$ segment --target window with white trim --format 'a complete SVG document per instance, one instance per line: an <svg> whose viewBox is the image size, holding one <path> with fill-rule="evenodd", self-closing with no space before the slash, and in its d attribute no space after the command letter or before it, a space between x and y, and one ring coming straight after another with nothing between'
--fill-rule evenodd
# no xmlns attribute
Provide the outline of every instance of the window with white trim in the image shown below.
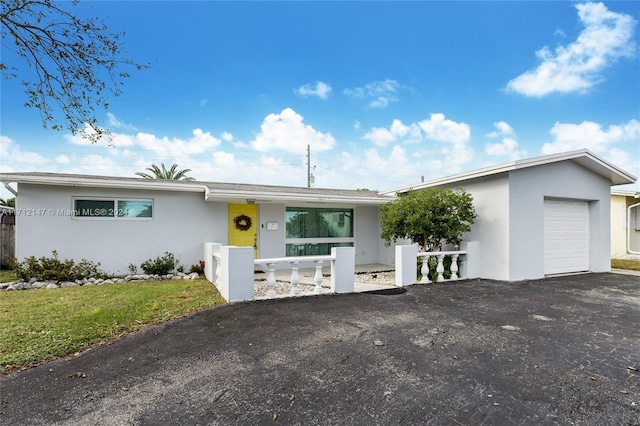
<svg viewBox="0 0 640 426"><path fill-rule="evenodd" d="M286 256L329 255L332 247L353 247L355 242L354 233L354 210L345 208L321 208L299 207L286 207Z"/></svg>
<svg viewBox="0 0 640 426"><path fill-rule="evenodd" d="M117 198L113 199L97 198L76 198L73 200L74 216L80 218L130 219L152 220L153 216L153 199L121 199Z"/></svg>

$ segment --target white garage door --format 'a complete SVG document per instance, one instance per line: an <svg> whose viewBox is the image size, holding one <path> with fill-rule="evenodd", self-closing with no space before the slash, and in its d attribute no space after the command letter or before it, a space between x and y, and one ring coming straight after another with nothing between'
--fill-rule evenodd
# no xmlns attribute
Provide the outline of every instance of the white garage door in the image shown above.
<svg viewBox="0 0 640 426"><path fill-rule="evenodd" d="M587 202L583 202L560 200L544 200L544 275L585 271L589 271L589 211Z"/></svg>

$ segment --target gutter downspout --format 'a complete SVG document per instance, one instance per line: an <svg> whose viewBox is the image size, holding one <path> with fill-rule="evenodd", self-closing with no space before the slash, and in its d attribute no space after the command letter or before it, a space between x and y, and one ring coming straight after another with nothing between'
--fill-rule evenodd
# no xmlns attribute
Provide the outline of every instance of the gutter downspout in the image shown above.
<svg viewBox="0 0 640 426"><path fill-rule="evenodd" d="M635 208L640 206L640 203L636 203L627 207L627 252L630 254L635 254L640 255L640 251L637 251L631 250L631 209ZM636 224L639 219L637 212L636 214Z"/></svg>
<svg viewBox="0 0 640 426"><path fill-rule="evenodd" d="M5 182L4 185L4 187L16 197L17 197L18 193L18 192L9 185L10 184Z"/></svg>

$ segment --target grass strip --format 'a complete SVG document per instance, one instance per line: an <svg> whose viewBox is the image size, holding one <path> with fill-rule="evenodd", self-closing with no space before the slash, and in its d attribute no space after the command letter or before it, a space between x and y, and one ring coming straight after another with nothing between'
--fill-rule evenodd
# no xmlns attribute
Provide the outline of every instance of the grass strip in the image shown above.
<svg viewBox="0 0 640 426"><path fill-rule="evenodd" d="M617 269L633 270L640 271L640 260L615 259L611 259L611 267Z"/></svg>
<svg viewBox="0 0 640 426"><path fill-rule="evenodd" d="M64 288L0 292L0 374L36 365L48 360L71 354L97 344L144 328L150 325L181 317L226 302L206 279L194 280L178 280L154 281Z"/></svg>

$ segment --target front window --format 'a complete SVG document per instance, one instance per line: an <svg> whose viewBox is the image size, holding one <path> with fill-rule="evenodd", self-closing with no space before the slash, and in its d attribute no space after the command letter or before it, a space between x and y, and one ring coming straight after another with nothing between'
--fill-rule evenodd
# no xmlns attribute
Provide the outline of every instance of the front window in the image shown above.
<svg viewBox="0 0 640 426"><path fill-rule="evenodd" d="M342 208L325 208L287 207L286 212L286 256L293 256L324 255L330 254L332 247L352 247L354 243L354 210Z"/></svg>
<svg viewBox="0 0 640 426"><path fill-rule="evenodd" d="M79 199L74 199L74 216L84 218L101 218L124 219L153 219L153 200L123 199Z"/></svg>

